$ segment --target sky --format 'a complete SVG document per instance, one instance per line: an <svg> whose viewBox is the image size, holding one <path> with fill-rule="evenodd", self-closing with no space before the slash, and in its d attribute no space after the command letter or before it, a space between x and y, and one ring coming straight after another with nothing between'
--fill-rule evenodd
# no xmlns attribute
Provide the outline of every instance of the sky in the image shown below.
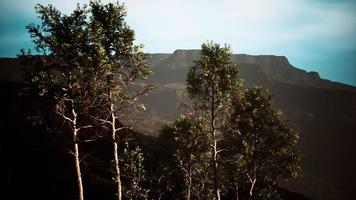
<svg viewBox="0 0 356 200"><path fill-rule="evenodd" d="M202 43L211 40L220 43L229 43L232 47L233 53L240 53L256 55L279 55L286 56L292 65L307 71L317 71L324 78L356 86L356 1L352 0L124 0L128 13L126 21L136 32L136 42L144 44L144 51L151 53L171 53L178 49L199 49ZM75 7L77 3L88 4L88 0L0 0L0 57L16 57L20 48L30 48L34 46L24 26L30 23L40 23L34 12L35 3L52 4L65 14L69 14ZM106 3L111 0L101 0Z"/></svg>

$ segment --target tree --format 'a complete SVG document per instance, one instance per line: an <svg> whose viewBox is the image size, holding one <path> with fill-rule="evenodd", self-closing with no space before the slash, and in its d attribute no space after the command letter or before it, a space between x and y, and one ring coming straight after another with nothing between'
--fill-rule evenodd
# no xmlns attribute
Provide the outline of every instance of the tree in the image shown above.
<svg viewBox="0 0 356 200"><path fill-rule="evenodd" d="M300 173L300 154L296 148L296 144L299 138L298 133L289 128L287 123L282 117L281 112L274 108L272 99L272 95L260 87L253 87L244 91L243 95L234 95L232 99L232 108L230 122L227 126L224 133L224 143L229 151L225 153L227 162L232 168L233 173L236 178L235 180L240 180L239 184L248 189L247 192L252 199L256 186L260 187L256 198L271 196L270 200L278 197L275 191L276 181L281 178L290 179L298 177Z"/></svg>
<svg viewBox="0 0 356 200"><path fill-rule="evenodd" d="M231 63L231 50L229 46L220 47L220 45L212 42L209 42L202 45L201 56L190 69L187 75L187 83L188 85L187 90L189 95L197 106L200 114L209 124L209 132L212 138L211 142L212 152L211 164L213 171L214 192L216 200L220 200L220 193L221 189L219 177L218 156L219 151L219 146L218 142L221 136L221 129L225 119L224 114L229 106L229 98L232 91L236 90L240 84L240 82L237 77L238 73L237 67Z"/></svg>
<svg viewBox="0 0 356 200"><path fill-rule="evenodd" d="M134 200L144 199L148 199L148 190L142 188L142 184L146 179L146 172L143 165L144 159L142 151L139 146L131 147L128 142L125 142L125 148L122 153L123 171L123 182L126 183L123 187L126 185L127 189L124 192L125 199Z"/></svg>
<svg viewBox="0 0 356 200"><path fill-rule="evenodd" d="M80 159L78 141L78 135L86 128L93 127L85 123L85 116L89 108L97 101L93 97L92 82L94 71L90 58L88 55L89 45L88 41L89 35L86 27L87 21L86 10L78 6L76 10L70 15L63 15L55 8L51 5L45 6L38 4L35 8L38 15L42 22L41 26L32 24L28 25L27 28L35 44L36 49L40 55L33 57L30 53L26 55L23 49L21 56L32 63L34 69L32 73L30 82L37 87L41 96L46 96L53 99L55 111L64 119L72 136L73 146L73 153L75 160L75 164L78 186L78 195L80 200L84 200L84 196L80 164Z"/></svg>
<svg viewBox="0 0 356 200"><path fill-rule="evenodd" d="M126 126L119 127L119 122L125 111L132 109L132 104L144 108L137 100L138 96L148 92L151 86L138 87L134 82L138 79L146 79L151 72L151 70L146 63L146 57L142 50L142 45L134 45L134 31L125 23L124 18L126 15L126 10L124 6L118 3L114 4L110 3L105 5L99 2L90 2L92 17L91 15L90 31L93 42L98 53L96 56L99 74L98 82L102 91L99 95L106 101L108 109L103 110L110 114L98 119L102 122L110 125L111 134L113 145L113 152L115 172L115 179L117 183L117 188L118 200L122 200L122 188L120 175L119 156L118 148L119 144L119 138L117 135L121 130L129 128Z"/></svg>
<svg viewBox="0 0 356 200"><path fill-rule="evenodd" d="M207 125L202 118L189 118L182 114L172 125L168 125L162 128L159 137L160 145L167 155L166 160L163 161L166 169L174 173L171 176L179 177L177 178L183 181L177 181L173 184L183 183L182 188L183 188L181 194L183 194L181 198L188 200L193 199L200 199L205 196L207 199L210 195L207 191L207 179L209 172L208 168L210 155L209 148L209 138L207 134Z"/></svg>
<svg viewBox="0 0 356 200"><path fill-rule="evenodd" d="M97 119L101 124L109 124L113 143L113 153L117 183L118 199L121 200L122 196L118 150L118 141L117 132L128 127L120 126L118 112L122 112L129 105L142 105L137 102L137 97L148 91L149 86L139 87L134 85L134 81L140 78L146 78L151 71L145 62L145 56L141 50L143 45L134 45L134 31L123 21L126 14L124 6L118 3L104 5L99 1L91 1L89 6L79 6L69 15L64 15L51 5L45 6L38 4L35 8L43 25L30 24L27 28L40 56L33 56L22 51L22 56L32 61L34 68L31 81L39 90L40 95L46 95L55 100L55 111L69 124L69 128L72 135L79 192L79 199L84 199L82 180L81 176L78 140L78 134L87 128L92 128L94 124L85 124Z"/></svg>

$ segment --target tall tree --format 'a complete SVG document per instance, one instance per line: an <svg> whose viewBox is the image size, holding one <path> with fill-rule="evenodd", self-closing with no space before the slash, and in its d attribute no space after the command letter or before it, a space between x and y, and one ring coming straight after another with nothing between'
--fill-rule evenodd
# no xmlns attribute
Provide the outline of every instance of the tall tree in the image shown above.
<svg viewBox="0 0 356 200"><path fill-rule="evenodd" d="M39 4L35 7L41 21L41 25L30 24L27 28L36 46L37 50L41 56L32 56L23 52L22 57L31 58L34 68L31 81L39 89L40 95L46 95L55 99L55 110L62 118L68 122L74 145L73 149L79 190L78 195L80 200L84 199L83 185L81 176L78 140L78 135L83 129L92 127L92 124L85 124L91 116L99 121L110 125L113 144L113 154L116 174L118 199L122 199L118 150L118 141L117 132L128 127L122 127L117 113L127 109L129 104L143 106L137 102L137 97L147 91L148 87L140 87L134 84L137 79L146 78L151 71L145 61L145 55L142 51L142 45L134 45L134 32L125 22L126 11L124 5L110 3L105 5L98 1L91 1L89 6L79 6L69 15L63 14L51 5L45 6Z"/></svg>
<svg viewBox="0 0 356 200"><path fill-rule="evenodd" d="M134 32L125 22L126 10L124 5L117 3L115 4L111 3L104 5L100 2L95 1L90 3L91 9L91 20L89 27L92 39L98 52L96 56L98 62L100 77L97 81L100 82L99 87L104 91L99 95L106 101L108 109L103 109L108 111L109 115L99 119L101 121L110 125L113 147L113 151L115 174L115 179L117 183L117 190L118 200L121 200L123 194L120 173L118 145L119 147L119 138L117 134L122 130L129 127L123 126L121 118L127 110L132 109L132 106L138 106L144 108L143 105L138 102L137 98L148 91L151 86L143 86L135 85L136 79L146 79L151 72L151 70L146 63L146 57L142 50L142 45L134 45L134 41L135 37Z"/></svg>
<svg viewBox="0 0 356 200"><path fill-rule="evenodd" d="M230 93L237 88L240 83L237 77L238 73L237 67L230 60L232 55L230 47L226 45L222 47L218 44L212 42L208 42L202 45L201 56L190 69L187 76L187 83L188 85L187 90L189 95L193 100L200 111L201 116L209 123L209 131L212 138L211 142L212 151L211 164L213 171L214 192L216 200L220 200L220 193L221 189L219 177L218 155L219 151L219 143L221 132L221 128L225 118L224 114L229 106Z"/></svg>
<svg viewBox="0 0 356 200"><path fill-rule="evenodd" d="M224 153L227 157L228 163L232 168L232 174L236 177L234 181L241 180L236 185L241 185L248 189L247 192L252 199L257 184L260 190L264 195L267 192L274 193L273 189L276 185L276 181L281 178L290 179L298 177L300 173L300 154L296 146L298 139L298 133L289 128L287 123L282 117L281 113L273 106L272 95L260 87L253 87L247 90L241 95L234 95L232 99L232 110L230 122L227 125L224 134L225 145L229 151Z"/></svg>
<svg viewBox="0 0 356 200"><path fill-rule="evenodd" d="M83 7L79 7L70 15L63 15L56 8L51 5L45 6L38 4L35 8L38 15L42 22L42 26L32 24L28 25L27 28L35 45L36 49L40 55L38 56L26 55L22 50L22 57L31 62L34 68L30 80L38 89L41 96L45 95L54 100L54 109L65 121L72 136L73 146L73 152L78 185L78 199L83 200L84 195L80 164L80 158L78 141L78 135L83 129L93 127L85 122L85 116L89 109L96 101L91 89L94 70L91 64L91 61L87 51L90 45L88 41L89 35L87 29L87 10Z"/></svg>

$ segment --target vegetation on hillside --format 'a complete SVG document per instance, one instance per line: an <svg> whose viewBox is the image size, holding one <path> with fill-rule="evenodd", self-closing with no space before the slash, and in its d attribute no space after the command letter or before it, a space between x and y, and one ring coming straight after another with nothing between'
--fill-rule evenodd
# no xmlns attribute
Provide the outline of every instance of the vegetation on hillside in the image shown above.
<svg viewBox="0 0 356 200"><path fill-rule="evenodd" d="M130 125L124 123L125 113L137 108L146 108L136 99L151 89L151 85L135 84L137 80L147 78L151 72L140 46L134 45L134 32L125 22L126 11L123 5L110 3L105 5L98 1L91 1L89 6L79 6L69 15L64 15L52 6L37 5L36 10L42 22L41 26L32 24L27 27L40 55L34 55L23 50L20 59L33 66L28 86L49 102L45 111L49 117L42 126L61 133L69 133L72 145L71 151L74 156L75 172L77 183L77 198L81 200L86 198L85 178L82 174L82 160L86 158L78 150L88 142L107 137L109 146L100 146L111 149L109 159L102 159L109 162L110 169L103 169L110 172L113 181L107 185L115 185L114 195L116 199L253 199L282 199L283 195L278 187L277 180L297 178L300 174L300 154L296 148L298 134L290 129L278 110L273 105L271 95L260 87L246 88L238 77L238 67L231 63L231 47L208 42L203 44L201 56L190 69L187 75L187 90L192 103L187 106L187 112L182 114L173 124L162 127L158 137L150 142L142 142L135 137Z"/></svg>

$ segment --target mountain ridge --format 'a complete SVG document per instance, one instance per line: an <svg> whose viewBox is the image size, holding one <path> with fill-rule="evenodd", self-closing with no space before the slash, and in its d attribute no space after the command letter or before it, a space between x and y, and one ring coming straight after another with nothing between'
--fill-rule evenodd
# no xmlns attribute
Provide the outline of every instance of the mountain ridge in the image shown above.
<svg viewBox="0 0 356 200"><path fill-rule="evenodd" d="M356 89L356 86L321 78L318 72L312 71L307 71L296 67L291 64L286 56L268 55L233 54L231 58L232 62L242 69L241 70L243 74L246 67L257 67L271 80L294 84L303 84L315 87L333 89ZM147 53L150 67L151 65L155 71L162 70L174 70L177 68L186 68L185 71L193 64L193 61L198 59L200 55L200 49L191 49L187 50L183 49L178 49L171 53L152 53L154 54ZM20 82L24 81L24 71L28 70L28 66L22 65L17 58L4 58L0 58L0 81L10 81ZM173 60L183 60L183 62L177 63ZM186 73L182 74L177 74L181 77L186 75ZM155 79L150 78L155 82ZM292 78L289 80L285 78ZM173 80L169 82L174 82L174 78Z"/></svg>
<svg viewBox="0 0 356 200"><path fill-rule="evenodd" d="M312 71L308 72L305 70L294 67L285 56L266 55L233 54L231 58L232 63L237 64L241 69L243 77L247 67L253 67L258 68L268 77L273 80L292 84L299 84L322 88L335 89L346 89L356 88L355 86L350 85L321 78L318 72ZM184 72L188 71L187 67L191 66L194 60L199 59L200 53L200 49L192 49L188 50L178 49L171 53L164 53L165 58L158 59L162 54L158 53L152 54L148 54L150 58L149 63L157 72L162 73L166 70L178 70L175 68L186 68ZM176 75L181 77L186 75L186 73L180 73ZM173 77L171 82L176 81ZM184 62L175 62L178 60L182 61ZM155 81L154 77L152 81ZM165 74L160 74L161 76Z"/></svg>
<svg viewBox="0 0 356 200"><path fill-rule="evenodd" d="M290 190L304 194L314 199L352 199L356 182L356 154L353 143L356 139L356 87L345 84L334 82L321 78L317 72L307 72L291 65L285 56L252 56L244 54L234 54L231 61L238 66L240 71L240 76L247 86L261 85L271 91L274 96L274 104L283 111L285 117L290 120L291 127L300 132L300 148L305 156L303 165L305 178L292 183L285 183ZM185 78L189 68L200 55L200 50L178 50L171 54L149 54L148 64L152 67L155 74L148 80L158 88L140 99L146 104L147 112L133 113L132 119L136 122L135 124L139 131L146 134L156 135L162 125L172 122L182 111L180 104L188 99L185 89ZM0 81L18 83L24 81L29 67L20 64L19 59L8 59L0 58Z"/></svg>

